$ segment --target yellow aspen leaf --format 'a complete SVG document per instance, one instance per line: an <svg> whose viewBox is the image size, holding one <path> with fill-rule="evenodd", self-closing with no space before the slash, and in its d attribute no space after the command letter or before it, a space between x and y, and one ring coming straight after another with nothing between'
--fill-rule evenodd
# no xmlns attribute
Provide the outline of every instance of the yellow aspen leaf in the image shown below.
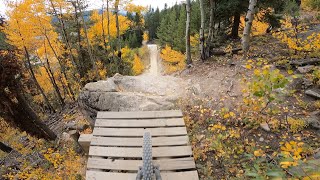
<svg viewBox="0 0 320 180"><path fill-rule="evenodd" d="M252 69L252 66L249 64L248 64L244 67L247 69Z"/></svg>

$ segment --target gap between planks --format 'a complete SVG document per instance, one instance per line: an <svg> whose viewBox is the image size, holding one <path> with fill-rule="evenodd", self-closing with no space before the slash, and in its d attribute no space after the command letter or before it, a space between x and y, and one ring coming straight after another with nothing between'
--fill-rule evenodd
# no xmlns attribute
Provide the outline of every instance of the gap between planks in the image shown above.
<svg viewBox="0 0 320 180"><path fill-rule="evenodd" d="M113 137L96 137L94 136L91 141L91 145L94 146L122 146L129 147L133 146L138 147L142 147L143 143L143 138L133 138ZM187 145L189 142L188 136L176 136L172 137L152 137L152 146L172 146L177 145L175 146L183 145Z"/></svg>
<svg viewBox="0 0 320 180"><path fill-rule="evenodd" d="M113 120L101 119L97 119L95 123L95 127L110 127L133 128L144 127L142 128L153 127L172 127L185 126L184 120L181 118L175 118L173 119L168 119L148 120Z"/></svg>
<svg viewBox="0 0 320 180"><path fill-rule="evenodd" d="M97 119L102 118L108 118L121 119L144 118L168 118L181 117L183 116L181 111L179 110L169 110L165 111L141 111L123 112L113 112L99 111L97 114Z"/></svg>
<svg viewBox="0 0 320 180"><path fill-rule="evenodd" d="M100 128L96 127L98 128L94 128L93 133L94 136L101 136L120 137L143 137L144 132L148 132L147 131L151 133L152 137L163 136L170 136L187 135L186 127L169 127L163 128L165 127L159 128Z"/></svg>
<svg viewBox="0 0 320 180"><path fill-rule="evenodd" d="M108 157L131 158L141 158L143 149L138 147L132 147L128 148L120 147L109 147L91 146L89 151L89 155L92 156ZM152 148L152 154L154 158L165 157L184 157L188 156L191 157L192 153L191 146L175 146L173 147L156 147Z"/></svg>
<svg viewBox="0 0 320 180"><path fill-rule="evenodd" d="M89 180L104 180L108 179L115 180L135 180L137 175L136 173L120 173L106 172L102 172L90 170L88 170L86 175L86 179ZM162 180L199 180L197 171L186 171L184 172L169 172L161 173Z"/></svg>
<svg viewBox="0 0 320 180"><path fill-rule="evenodd" d="M142 160L127 160L107 159L93 158L89 158L87 164L87 168L89 169L93 169L114 170L119 170L134 171L138 171L138 167L143 165L142 164ZM153 160L153 165L157 165L159 166L161 171L182 170L191 169L195 169L195 163L193 158L192 157L188 157L188 158L165 159L157 160Z"/></svg>

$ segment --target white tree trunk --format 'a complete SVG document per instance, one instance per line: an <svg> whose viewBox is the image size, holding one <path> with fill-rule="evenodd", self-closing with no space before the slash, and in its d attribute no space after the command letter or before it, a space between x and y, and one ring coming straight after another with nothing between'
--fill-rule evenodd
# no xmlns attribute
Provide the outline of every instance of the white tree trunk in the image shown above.
<svg viewBox="0 0 320 180"><path fill-rule="evenodd" d="M214 12L215 4L214 0L210 0L210 13L209 28L208 41L211 42L213 41L214 31Z"/></svg>
<svg viewBox="0 0 320 180"><path fill-rule="evenodd" d="M201 19L200 35L200 44L199 42L200 50L200 54L201 60L205 61L203 60L205 60L204 45L205 41L204 34L204 26L205 16L204 7L203 0L199 0L200 5Z"/></svg>
<svg viewBox="0 0 320 180"><path fill-rule="evenodd" d="M191 5L190 0L186 0L186 10L187 14L186 27L186 59L187 65L188 67L191 63L192 64L191 54L190 45L190 12L191 14L190 9L191 9L190 7Z"/></svg>
<svg viewBox="0 0 320 180"><path fill-rule="evenodd" d="M249 6L247 14L245 20L245 26L242 39L242 47L244 51L244 57L246 58L248 50L249 50L250 35L252 24L254 17L257 1L258 0L250 0L249 2Z"/></svg>

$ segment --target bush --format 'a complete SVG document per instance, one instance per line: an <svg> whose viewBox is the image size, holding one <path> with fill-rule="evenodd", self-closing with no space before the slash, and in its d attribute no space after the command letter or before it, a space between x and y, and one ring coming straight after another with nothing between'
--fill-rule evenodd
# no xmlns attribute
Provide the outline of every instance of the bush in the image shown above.
<svg viewBox="0 0 320 180"><path fill-rule="evenodd" d="M173 50L170 46L166 45L164 49L161 50L161 52L160 56L162 59L164 63L166 73L172 73L181 70L185 67L185 56L181 52Z"/></svg>
<svg viewBox="0 0 320 180"><path fill-rule="evenodd" d="M320 10L320 0L307 0L307 4L306 5L312 9L315 10Z"/></svg>

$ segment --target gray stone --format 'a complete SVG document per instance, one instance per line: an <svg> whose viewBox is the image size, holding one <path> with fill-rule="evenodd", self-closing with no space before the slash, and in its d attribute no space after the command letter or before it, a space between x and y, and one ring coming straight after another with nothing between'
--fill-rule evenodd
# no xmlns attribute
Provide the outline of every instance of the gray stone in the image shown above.
<svg viewBox="0 0 320 180"><path fill-rule="evenodd" d="M114 82L113 79L108 79L104 81L95 82L86 84L84 88L84 90L90 91L101 92L117 92L118 90L117 86Z"/></svg>
<svg viewBox="0 0 320 180"><path fill-rule="evenodd" d="M320 90L318 89L308 89L310 90L306 90L305 93L305 94L313 97L317 99L320 99Z"/></svg>
<svg viewBox="0 0 320 180"><path fill-rule="evenodd" d="M106 81L100 81L92 83L88 83L79 94L79 104L84 114L88 116L91 121L91 125L93 125L97 111L133 111L164 110L176 109L176 103L180 97L184 96L186 83L178 78L170 76L147 76L143 75L139 76L123 76L117 73L115 76L110 78Z"/></svg>
<svg viewBox="0 0 320 180"><path fill-rule="evenodd" d="M306 120L309 125L310 126L316 129L320 129L320 111L315 111L311 113L309 118L306 119L308 120Z"/></svg>
<svg viewBox="0 0 320 180"><path fill-rule="evenodd" d="M308 73L312 71L314 70L312 69L316 66L312 65L305 65L307 66L298 67L297 70L301 73L303 74Z"/></svg>
<svg viewBox="0 0 320 180"><path fill-rule="evenodd" d="M200 84L195 84L190 88L192 88L192 92L196 95L199 95L201 91L201 89Z"/></svg>
<svg viewBox="0 0 320 180"><path fill-rule="evenodd" d="M270 128L268 124L266 123L261 123L260 126L262 129L268 132L270 131Z"/></svg>
<svg viewBox="0 0 320 180"><path fill-rule="evenodd" d="M319 148L315 151L314 158L316 159L320 159L320 148Z"/></svg>

